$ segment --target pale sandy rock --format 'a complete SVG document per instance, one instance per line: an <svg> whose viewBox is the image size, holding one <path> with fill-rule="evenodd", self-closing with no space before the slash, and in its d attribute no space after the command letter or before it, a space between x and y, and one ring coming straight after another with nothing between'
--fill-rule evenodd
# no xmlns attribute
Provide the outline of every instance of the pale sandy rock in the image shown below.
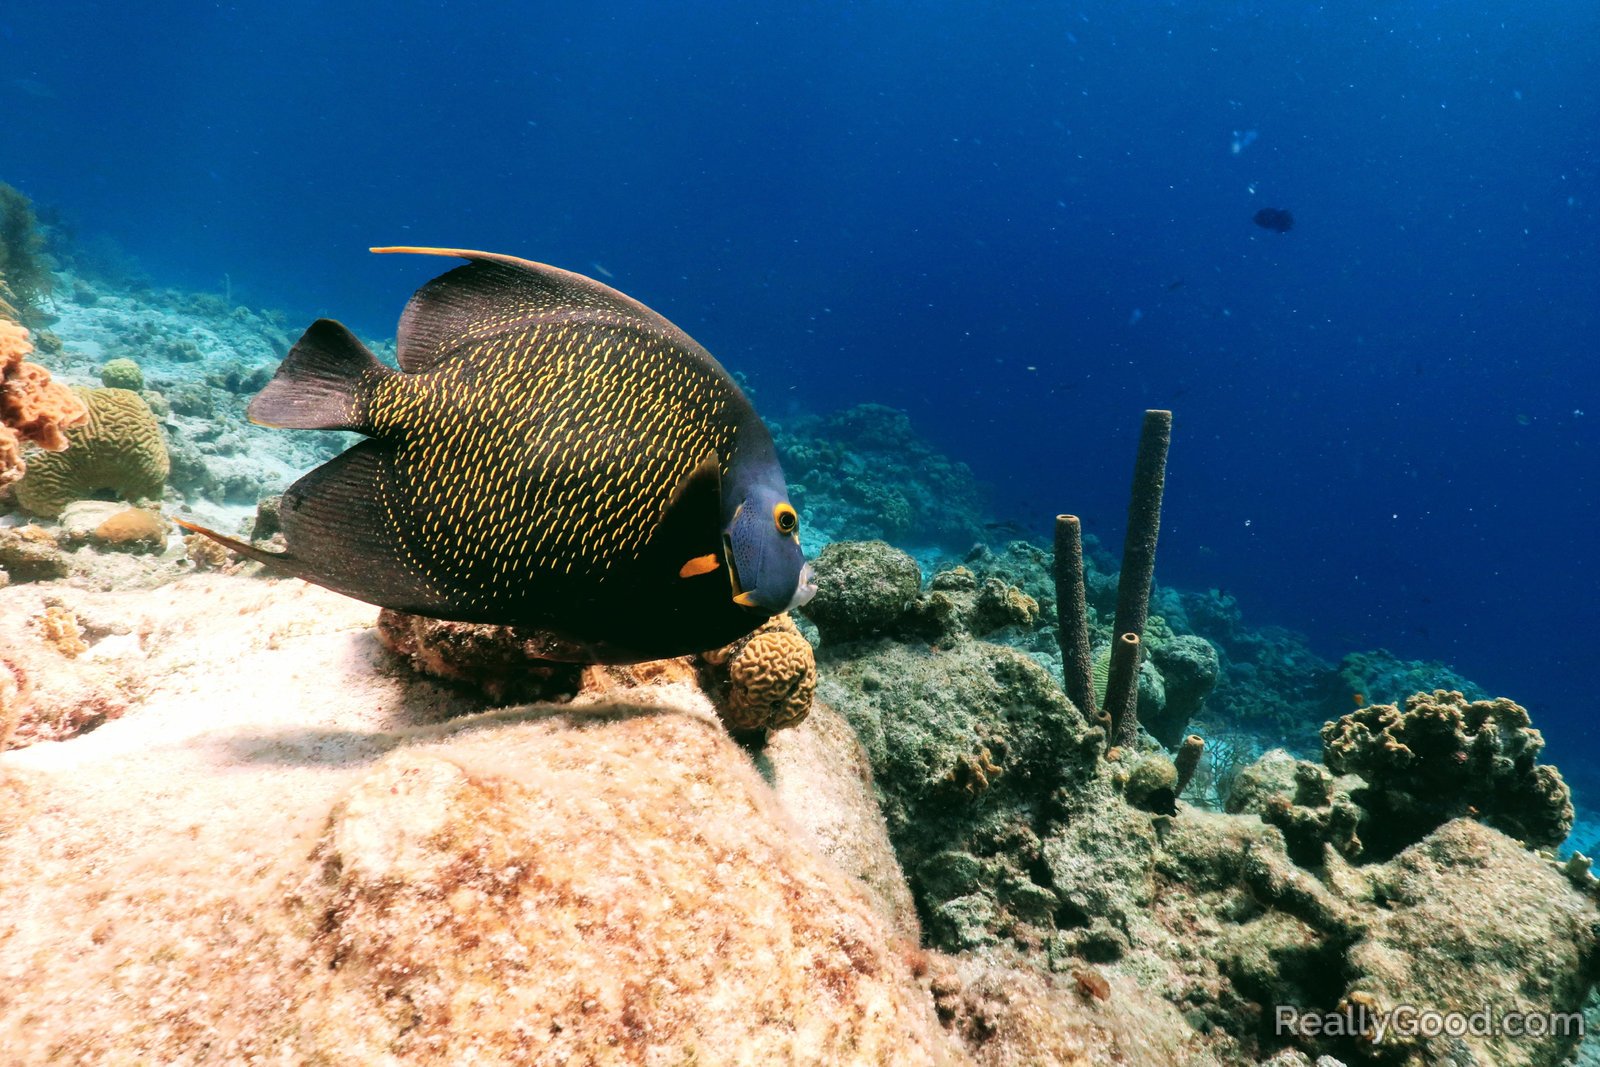
<svg viewBox="0 0 1600 1067"><path fill-rule="evenodd" d="M69 606L85 619L89 651L54 668L68 677L97 661L148 679L143 694L122 718L69 741L35 745L0 756L0 1044L8 1064L245 1062L414 1063L958 1063L891 927L859 884L826 859L719 725L703 695L672 672L625 672L612 682L666 684L609 696L581 693L572 704L454 718L476 705L403 669L372 637L373 609L302 584L205 575L139 595L79 593ZM0 593L0 621L30 610Z"/></svg>
<svg viewBox="0 0 1600 1067"><path fill-rule="evenodd" d="M921 942L921 932L912 895L897 861L882 814L872 793L870 765L863 747L839 712L817 700L807 720L796 728L773 733L764 753L765 767L783 807L822 853L864 885L876 909L888 920L894 933L912 946Z"/></svg>

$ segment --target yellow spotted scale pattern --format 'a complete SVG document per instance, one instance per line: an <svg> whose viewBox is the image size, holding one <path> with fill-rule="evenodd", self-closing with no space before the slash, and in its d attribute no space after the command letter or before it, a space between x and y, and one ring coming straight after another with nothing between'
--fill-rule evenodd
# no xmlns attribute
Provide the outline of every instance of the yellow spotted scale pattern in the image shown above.
<svg viewBox="0 0 1600 1067"><path fill-rule="evenodd" d="M526 317L520 322L480 321L459 337L461 358L446 356L428 371L384 377L368 395L365 415L374 436L394 448L393 480L379 485L380 503L393 529L408 531L400 544L405 566L442 599L486 613L522 601L527 584L537 584L540 599L568 594L597 599L621 563L637 562L676 487L715 449L725 476L733 458L743 399L710 360L686 359L684 350L629 317L604 308L567 308L558 316Z"/></svg>

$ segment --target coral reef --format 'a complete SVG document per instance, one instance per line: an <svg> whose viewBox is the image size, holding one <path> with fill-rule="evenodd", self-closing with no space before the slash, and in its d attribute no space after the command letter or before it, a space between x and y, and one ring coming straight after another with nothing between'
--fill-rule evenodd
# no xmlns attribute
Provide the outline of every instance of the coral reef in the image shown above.
<svg viewBox="0 0 1600 1067"><path fill-rule="evenodd" d="M708 688L723 722L733 732L782 730L799 725L810 713L817 681L816 665L812 648L785 613L768 620L753 633L724 648L705 653L702 658L711 677Z"/></svg>
<svg viewBox="0 0 1600 1067"><path fill-rule="evenodd" d="M961 551L983 537L983 493L968 467L936 452L914 432L907 414L881 405L864 404L823 416L799 416L774 425L774 438L789 484L791 498L805 518L804 535L809 546L847 538L901 540L920 545L941 544Z"/></svg>
<svg viewBox="0 0 1600 1067"><path fill-rule="evenodd" d="M1488 699L1489 694L1442 663L1404 660L1385 649L1351 653L1343 657L1337 668L1342 683L1350 694L1360 694L1363 704L1370 705L1386 703L1401 704L1412 694L1432 692L1436 690L1459 691L1472 700Z"/></svg>
<svg viewBox="0 0 1600 1067"><path fill-rule="evenodd" d="M52 381L49 372L38 365L25 360L34 351L26 330L16 323L0 317L0 488L24 476L26 469L21 446L26 442L54 452L67 448L67 439L63 431L83 424L89 417L83 401L64 385Z"/></svg>
<svg viewBox="0 0 1600 1067"><path fill-rule="evenodd" d="M124 389L76 389L90 411L86 424L72 432L70 449L35 457L15 491L20 507L32 514L53 519L71 502L108 490L131 502L148 497L159 501L170 465L161 427L140 395Z"/></svg>
<svg viewBox="0 0 1600 1067"><path fill-rule="evenodd" d="M1168 748L1176 748L1184 737L1189 723L1200 711L1215 688L1221 672L1220 661L1215 647L1204 638L1193 635L1174 635L1163 638L1154 638L1146 642L1148 659L1159 674L1163 696L1159 709L1152 707L1147 714L1141 685L1139 708L1140 724L1158 741Z"/></svg>
<svg viewBox="0 0 1600 1067"><path fill-rule="evenodd" d="M1555 767L1536 762L1545 742L1523 707L1506 698L1470 701L1459 691L1440 690L1408 696L1403 710L1392 704L1366 706L1323 726L1324 761L1335 774L1358 774L1367 784L1355 797L1368 814L1359 832L1368 849L1385 856L1416 841L1446 821L1465 816L1477 818L1534 847L1554 848L1568 835L1574 815L1570 792Z"/></svg>

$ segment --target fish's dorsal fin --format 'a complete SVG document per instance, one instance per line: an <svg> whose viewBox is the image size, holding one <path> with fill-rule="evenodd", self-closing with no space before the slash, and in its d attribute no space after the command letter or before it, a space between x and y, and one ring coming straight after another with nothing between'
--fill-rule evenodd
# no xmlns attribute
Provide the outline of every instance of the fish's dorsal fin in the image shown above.
<svg viewBox="0 0 1600 1067"><path fill-rule="evenodd" d="M341 323L328 319L318 319L295 343L270 381L251 402L246 412L252 423L275 428L369 431L365 411L368 394L380 381L396 372L385 366Z"/></svg>
<svg viewBox="0 0 1600 1067"><path fill-rule="evenodd" d="M709 359L701 347L670 322L641 303L596 280L564 269L507 255L463 249L393 246L370 248L373 253L410 253L459 257L469 262L427 283L415 292L401 316L397 337L397 359L402 370L414 373L431 369L458 347L464 338L481 338L531 323L581 319L586 313L623 319L691 353Z"/></svg>

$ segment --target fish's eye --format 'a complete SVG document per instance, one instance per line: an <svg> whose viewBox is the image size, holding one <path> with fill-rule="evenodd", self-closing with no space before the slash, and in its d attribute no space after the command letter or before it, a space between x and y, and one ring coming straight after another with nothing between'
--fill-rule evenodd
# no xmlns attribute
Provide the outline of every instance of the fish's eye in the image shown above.
<svg viewBox="0 0 1600 1067"><path fill-rule="evenodd" d="M798 517L794 508L789 503L781 503L775 506L773 514L776 527L781 534L788 535L793 534L798 526Z"/></svg>

